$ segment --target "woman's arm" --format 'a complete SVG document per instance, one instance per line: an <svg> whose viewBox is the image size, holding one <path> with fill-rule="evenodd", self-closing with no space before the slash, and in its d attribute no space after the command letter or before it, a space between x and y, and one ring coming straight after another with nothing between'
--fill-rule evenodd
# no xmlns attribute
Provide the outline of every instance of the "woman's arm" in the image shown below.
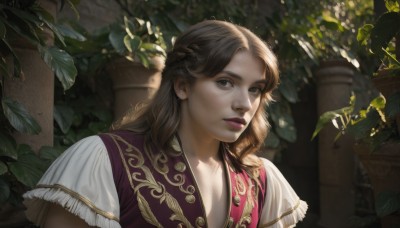
<svg viewBox="0 0 400 228"><path fill-rule="evenodd" d="M70 227L79 228L86 228L90 227L86 222L77 216L72 214L59 205L51 203L49 206L48 213L44 224L44 228L72 228Z"/></svg>

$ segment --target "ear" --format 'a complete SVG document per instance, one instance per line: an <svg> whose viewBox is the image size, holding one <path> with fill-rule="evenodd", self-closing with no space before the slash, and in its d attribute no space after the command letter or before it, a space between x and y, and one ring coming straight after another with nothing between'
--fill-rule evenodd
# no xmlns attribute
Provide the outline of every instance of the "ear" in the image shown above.
<svg viewBox="0 0 400 228"><path fill-rule="evenodd" d="M182 100L188 99L187 98L189 94L189 91L190 87L188 82L185 80L181 78L174 81L174 89L175 93L179 99L180 98Z"/></svg>

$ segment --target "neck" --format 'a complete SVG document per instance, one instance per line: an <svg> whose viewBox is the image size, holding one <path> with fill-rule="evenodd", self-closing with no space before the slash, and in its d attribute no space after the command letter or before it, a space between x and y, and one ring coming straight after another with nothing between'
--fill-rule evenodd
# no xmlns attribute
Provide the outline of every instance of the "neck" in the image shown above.
<svg viewBox="0 0 400 228"><path fill-rule="evenodd" d="M180 138L182 148L186 156L198 159L205 162L211 160L220 160L219 151L220 141L212 138L206 138L196 134L194 131L186 129L182 127L178 129L178 133Z"/></svg>

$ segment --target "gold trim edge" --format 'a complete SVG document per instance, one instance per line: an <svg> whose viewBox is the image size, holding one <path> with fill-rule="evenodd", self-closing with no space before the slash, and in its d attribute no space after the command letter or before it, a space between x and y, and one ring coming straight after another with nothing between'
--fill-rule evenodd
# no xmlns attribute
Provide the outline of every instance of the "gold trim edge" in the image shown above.
<svg viewBox="0 0 400 228"><path fill-rule="evenodd" d="M260 226L260 228L265 228L270 226L276 223L282 219L284 217L288 215L293 213L300 205L300 199L298 199L298 201L296 205L291 209L283 213L282 215L268 223Z"/></svg>
<svg viewBox="0 0 400 228"><path fill-rule="evenodd" d="M64 186L59 184L50 185L38 184L35 189L42 188L57 189L63 191L68 194L72 197L80 201L86 205L92 210L96 213L105 217L105 218L119 222L119 218L110 212L104 211L95 206L90 200L76 192L71 190Z"/></svg>

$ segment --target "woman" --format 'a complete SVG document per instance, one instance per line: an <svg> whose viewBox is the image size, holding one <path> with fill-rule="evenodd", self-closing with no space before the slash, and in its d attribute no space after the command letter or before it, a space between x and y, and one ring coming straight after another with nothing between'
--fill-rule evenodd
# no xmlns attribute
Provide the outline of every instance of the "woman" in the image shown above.
<svg viewBox="0 0 400 228"><path fill-rule="evenodd" d="M293 226L304 217L308 205L299 199L285 179L272 163L254 155L262 144L267 132L268 124L265 117L265 105L271 101L271 92L279 82L277 62L272 52L259 38L247 29L224 21L211 20L199 23L191 27L176 40L173 50L168 53L159 91L149 104L143 106L114 131L81 140L66 151L52 164L35 189L24 195L28 218L45 227L154 227L286 227Z"/></svg>

